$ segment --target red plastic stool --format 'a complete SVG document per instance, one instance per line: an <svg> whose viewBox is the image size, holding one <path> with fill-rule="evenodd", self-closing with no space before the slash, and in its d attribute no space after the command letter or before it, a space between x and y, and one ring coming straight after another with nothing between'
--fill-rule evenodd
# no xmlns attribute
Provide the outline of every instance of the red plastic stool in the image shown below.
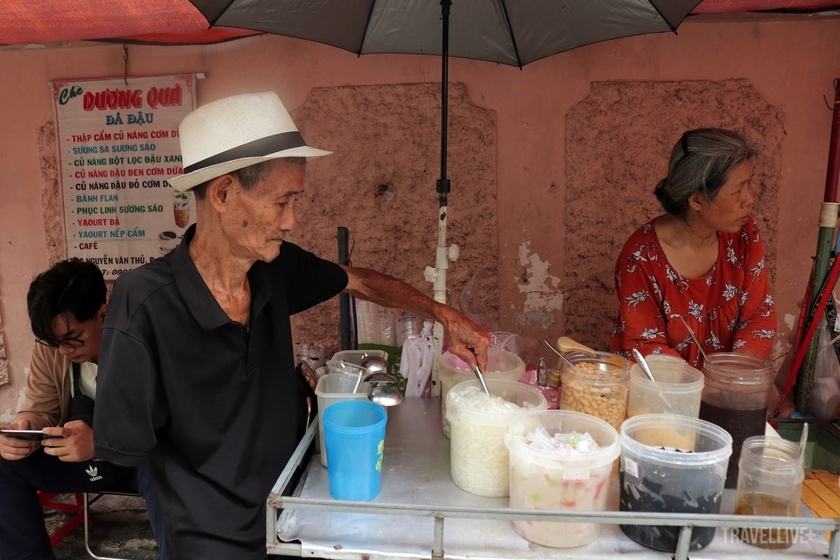
<svg viewBox="0 0 840 560"><path fill-rule="evenodd" d="M83 493L74 493L75 500L76 504L54 501L54 498L60 494L47 493L38 491L38 494L41 506L76 514L58 529L50 535L50 540L51 546L55 546L59 542L79 525L84 521L84 513L83 509L84 499Z"/></svg>

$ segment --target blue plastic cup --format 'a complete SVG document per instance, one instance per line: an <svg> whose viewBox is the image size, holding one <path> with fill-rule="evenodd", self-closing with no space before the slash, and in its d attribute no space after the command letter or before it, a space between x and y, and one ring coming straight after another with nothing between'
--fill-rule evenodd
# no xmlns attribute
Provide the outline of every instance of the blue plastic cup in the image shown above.
<svg viewBox="0 0 840 560"><path fill-rule="evenodd" d="M379 493L387 416L384 408L371 402L348 400L333 404L324 410L322 417L326 448L329 459L328 470L330 493L335 499L359 501L367 501L372 499Z"/></svg>

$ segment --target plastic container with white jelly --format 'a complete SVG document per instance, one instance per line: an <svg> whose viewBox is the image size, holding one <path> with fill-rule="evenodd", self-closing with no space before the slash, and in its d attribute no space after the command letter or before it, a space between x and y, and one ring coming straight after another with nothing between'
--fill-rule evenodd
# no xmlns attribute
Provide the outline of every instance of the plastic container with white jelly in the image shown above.
<svg viewBox="0 0 840 560"><path fill-rule="evenodd" d="M505 437L510 421L532 410L545 410L547 406L546 399L538 389L515 381L497 380L485 380L492 397L486 396L478 380L461 383L452 388L447 395L447 417L451 424L450 445L450 474L453 482L463 490L477 495L491 497L504 497L509 495L510 469L510 456L505 443Z"/></svg>
<svg viewBox="0 0 840 560"><path fill-rule="evenodd" d="M439 377L441 385L442 420L443 432L446 437L450 437L450 427L447 418L447 396L450 390L459 383L476 379L475 374L468 364L450 352L446 352L439 358ZM498 380L519 381L525 372L525 365L521 358L514 354L500 349L488 348L488 363L484 375L486 380Z"/></svg>
<svg viewBox="0 0 840 560"><path fill-rule="evenodd" d="M506 443L510 453L510 508L568 511L605 511L610 475L613 462L619 456L621 448L617 431L605 421L587 414L568 411L547 410L524 414L511 421L506 436ZM536 544L552 547L565 548L583 546L595 540L600 533L600 525L595 523L570 523L527 521L512 521L511 524L518 534Z"/></svg>

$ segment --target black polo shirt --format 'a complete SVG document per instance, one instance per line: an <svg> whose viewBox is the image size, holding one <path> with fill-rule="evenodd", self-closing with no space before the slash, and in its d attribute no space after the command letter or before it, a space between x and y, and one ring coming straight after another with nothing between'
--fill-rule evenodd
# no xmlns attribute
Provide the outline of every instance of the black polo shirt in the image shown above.
<svg viewBox="0 0 840 560"><path fill-rule="evenodd" d="M279 256L270 263L256 262L248 273L251 290L250 332L225 314L200 276L186 249L194 233L193 225L176 251L121 276L114 287L103 328L94 427L96 456L122 465L137 466L147 458L165 519L171 551L175 559L230 560L265 558L265 507L268 494L295 447L299 436L303 402L295 380L290 317L334 296L346 287L349 278L338 265L321 259L291 243L283 242Z"/></svg>

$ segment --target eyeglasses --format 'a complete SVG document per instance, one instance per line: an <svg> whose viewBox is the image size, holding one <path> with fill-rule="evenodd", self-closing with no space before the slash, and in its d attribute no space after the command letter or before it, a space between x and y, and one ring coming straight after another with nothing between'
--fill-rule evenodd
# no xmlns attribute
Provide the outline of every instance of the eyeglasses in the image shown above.
<svg viewBox="0 0 840 560"><path fill-rule="evenodd" d="M91 328L95 321L91 321L91 324L89 325L84 338L75 338L69 337L56 340L49 340L38 338L34 339L38 343L45 346L56 348L63 346L68 348L75 349L83 347L90 334Z"/></svg>

